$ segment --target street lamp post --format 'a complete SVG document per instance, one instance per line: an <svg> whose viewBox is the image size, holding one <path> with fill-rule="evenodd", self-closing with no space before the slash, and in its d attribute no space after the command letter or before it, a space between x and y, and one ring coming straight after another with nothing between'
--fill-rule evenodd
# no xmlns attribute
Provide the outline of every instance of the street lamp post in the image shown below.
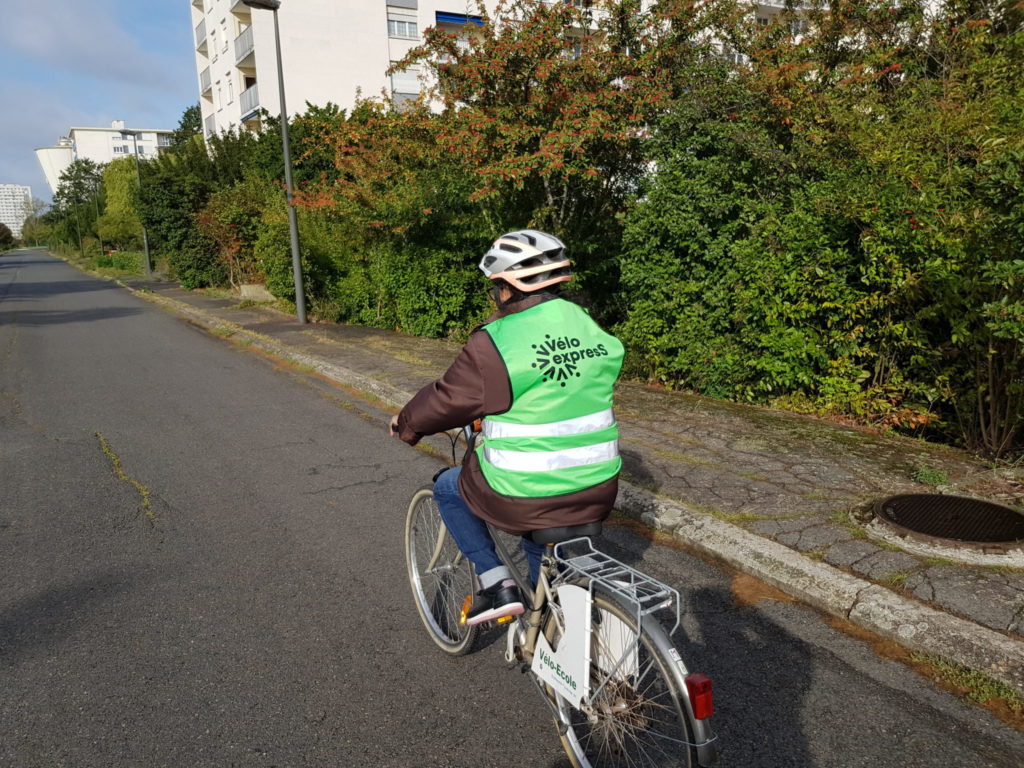
<svg viewBox="0 0 1024 768"><path fill-rule="evenodd" d="M133 142L133 154L138 186L141 194L141 176L139 168L137 138L140 132L136 131L122 130L121 133L123 138L131 137ZM146 228L140 217L140 223L142 223L142 228L144 251L145 271L147 279L152 279L152 271L147 232Z"/></svg>
<svg viewBox="0 0 1024 768"><path fill-rule="evenodd" d="M288 115L285 100L285 91L277 10L280 6L280 0L242 0L246 6L273 11L273 19L280 104L280 122L282 138L286 191L294 282L297 319L300 324L306 324L304 292L299 246L296 214L294 202L292 173L288 127Z"/></svg>

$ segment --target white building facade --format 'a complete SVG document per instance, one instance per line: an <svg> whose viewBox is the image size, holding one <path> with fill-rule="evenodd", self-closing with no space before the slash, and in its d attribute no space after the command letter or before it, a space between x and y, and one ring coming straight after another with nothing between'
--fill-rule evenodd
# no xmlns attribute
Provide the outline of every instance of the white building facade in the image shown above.
<svg viewBox="0 0 1024 768"><path fill-rule="evenodd" d="M328 101L350 111L358 96L375 97L384 92L399 99L414 98L421 88L416 70L388 76L385 71L422 41L425 28L438 25L454 31L482 21L474 14L477 4L459 0L283 0L278 15L287 105L290 117L306 111L307 103L323 107ZM248 7L240 0L190 0L199 90L205 136L243 126L258 127L261 109L273 116L281 114L272 12Z"/></svg>
<svg viewBox="0 0 1024 768"><path fill-rule="evenodd" d="M31 189L27 186L12 184L0 184L0 223L5 224L16 238L21 236L23 223L31 210Z"/></svg>
<svg viewBox="0 0 1024 768"><path fill-rule="evenodd" d="M103 165L121 157L130 157L137 150L139 159L150 159L156 156L162 148L170 146L173 131L161 129L126 129L124 121L114 120L109 128L71 127L67 136L61 137L56 145L35 150L48 184L54 194L59 186L59 176L75 159L88 159Z"/></svg>

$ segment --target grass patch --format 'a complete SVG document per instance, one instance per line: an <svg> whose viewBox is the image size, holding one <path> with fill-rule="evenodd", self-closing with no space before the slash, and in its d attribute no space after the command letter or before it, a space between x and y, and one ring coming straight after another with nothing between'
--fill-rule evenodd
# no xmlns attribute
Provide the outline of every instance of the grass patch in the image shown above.
<svg viewBox="0 0 1024 768"><path fill-rule="evenodd" d="M844 619L828 616L823 620L835 629L867 643L878 656L901 662L918 674L932 681L941 688L988 710L993 715L1017 730L1024 730L1024 698L1011 687L983 673L942 659L933 655L911 651L893 641L881 637Z"/></svg>
<svg viewBox="0 0 1024 768"><path fill-rule="evenodd" d="M914 660L928 665L934 672L934 680L963 691L966 698L978 704L988 704L994 700L1002 700L1011 711L1019 715L1024 713L1024 698L1011 687L976 670L927 654L911 651L911 656Z"/></svg>
<svg viewBox="0 0 1024 768"><path fill-rule="evenodd" d="M848 512L843 510L839 510L832 513L829 517L830 522L840 525L847 525L851 524L851 518Z"/></svg>
<svg viewBox="0 0 1024 768"><path fill-rule="evenodd" d="M885 574L878 580L882 583L894 589L900 589L904 588L906 581L912 573L909 571L898 571Z"/></svg>
<svg viewBox="0 0 1024 768"><path fill-rule="evenodd" d="M933 467L923 463L917 465L911 474L911 478L917 482L934 487L941 485L945 485L948 481L948 473L944 470Z"/></svg>
<svg viewBox="0 0 1024 768"><path fill-rule="evenodd" d="M149 489L138 481L127 474L124 469L118 455L113 451L108 442L99 432L94 432L95 436L99 440L101 449L111 462L115 476L120 480L133 486L140 495L140 507L152 525L157 520L156 516L152 509Z"/></svg>
<svg viewBox="0 0 1024 768"><path fill-rule="evenodd" d="M726 468L716 463L691 456L661 449L654 451L655 455L661 458L677 461L694 466L706 467L712 469L725 472Z"/></svg>
<svg viewBox="0 0 1024 768"><path fill-rule="evenodd" d="M778 519L776 518L769 518L765 516L752 513L727 513L719 511L710 513L715 517L719 519L730 523L739 524L749 522L755 522L770 519Z"/></svg>
<svg viewBox="0 0 1024 768"><path fill-rule="evenodd" d="M207 288L197 289L195 292L211 298L224 299L234 298L234 296L230 290L219 288L213 288L209 287Z"/></svg>
<svg viewBox="0 0 1024 768"><path fill-rule="evenodd" d="M988 572L1000 574L1014 574L1021 573L1022 569L1011 566L998 564L988 564L981 566Z"/></svg>
<svg viewBox="0 0 1024 768"><path fill-rule="evenodd" d="M940 557L928 557L923 560L924 565L931 567L934 566L956 566L961 564L949 559Z"/></svg>
<svg viewBox="0 0 1024 768"><path fill-rule="evenodd" d="M904 550L897 545L896 545L885 540L880 539L873 542L880 548L884 550L896 552L901 552Z"/></svg>
<svg viewBox="0 0 1024 768"><path fill-rule="evenodd" d="M866 540L870 537L869 536L864 528L851 522L841 524L855 539Z"/></svg>
<svg viewBox="0 0 1024 768"><path fill-rule="evenodd" d="M229 338L236 333L236 329L226 328L215 328L210 330L211 334L220 338Z"/></svg>

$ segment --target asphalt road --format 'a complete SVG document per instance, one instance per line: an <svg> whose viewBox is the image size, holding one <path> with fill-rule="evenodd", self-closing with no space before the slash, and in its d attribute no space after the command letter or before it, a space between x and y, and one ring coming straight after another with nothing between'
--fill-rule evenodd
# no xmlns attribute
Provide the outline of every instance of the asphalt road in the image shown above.
<svg viewBox="0 0 1024 768"><path fill-rule="evenodd" d="M384 436L385 415L346 393L202 332L108 282L93 279L39 252L21 251L0 257L0 767L287 766L561 767L567 765L543 705L521 673L504 668L500 638L469 657L452 660L436 651L418 622L405 580L402 535L406 499L436 471L438 460ZM732 574L615 528L609 538L619 553L679 587L688 605L678 643L685 659L714 679L724 766L1024 766L1024 738L987 714L948 695L896 662L878 659L865 644L831 630L813 610L783 601L738 606L731 593Z"/></svg>

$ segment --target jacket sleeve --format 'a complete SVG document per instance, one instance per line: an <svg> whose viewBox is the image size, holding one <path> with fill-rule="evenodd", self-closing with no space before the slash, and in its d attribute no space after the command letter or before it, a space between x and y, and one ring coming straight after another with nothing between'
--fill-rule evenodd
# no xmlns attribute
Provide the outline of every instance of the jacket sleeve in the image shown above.
<svg viewBox="0 0 1024 768"><path fill-rule="evenodd" d="M422 437L463 426L478 418L508 410L511 404L511 387L506 366L486 331L477 331L471 337L456 359L440 378L424 387L407 403L398 416L399 438L414 446Z"/></svg>

